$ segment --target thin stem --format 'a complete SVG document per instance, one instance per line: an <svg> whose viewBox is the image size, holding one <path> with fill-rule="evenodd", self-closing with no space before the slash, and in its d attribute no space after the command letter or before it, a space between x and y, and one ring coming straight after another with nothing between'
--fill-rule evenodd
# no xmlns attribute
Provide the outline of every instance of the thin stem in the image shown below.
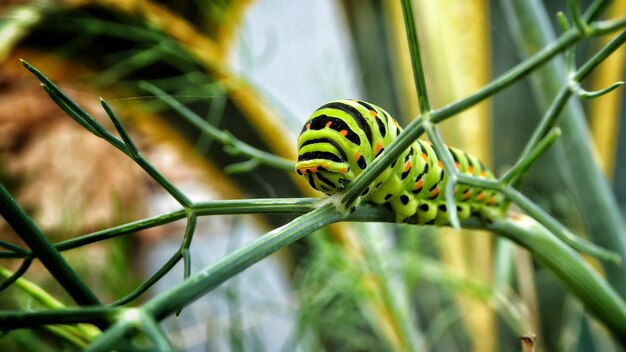
<svg viewBox="0 0 626 352"><path fill-rule="evenodd" d="M415 26L413 10L411 3L411 0L402 0L402 8L410 54L413 68L413 73L418 95L418 100L420 112L423 116L432 109L428 97L425 78L422 61L420 53L419 38L416 26Z"/></svg>
<svg viewBox="0 0 626 352"><path fill-rule="evenodd" d="M26 256L30 254L30 250L21 247L12 243L8 242L4 240L0 240L0 247L3 247L21 256Z"/></svg>
<svg viewBox="0 0 626 352"><path fill-rule="evenodd" d="M183 260L183 280L187 280L191 272L191 254L189 249L197 223L197 216L195 213L191 213L188 217L187 225L185 231L183 241L179 250ZM176 311L175 315L178 317L181 312L183 307L182 306Z"/></svg>
<svg viewBox="0 0 626 352"><path fill-rule="evenodd" d="M112 238L150 228L173 222L181 219L185 217L185 209L179 209L170 212L144 219L135 221L95 232L57 243L55 246L59 251L63 251L72 249L107 239Z"/></svg>
<svg viewBox="0 0 626 352"><path fill-rule="evenodd" d="M66 308L56 308L48 310L26 312L24 311L3 311L0 315L0 330L12 330L51 324L71 324L86 323L97 324L103 321L112 321L120 312L120 308L102 307L92 307Z"/></svg>
<svg viewBox="0 0 626 352"><path fill-rule="evenodd" d="M29 247L51 274L75 301L81 305L99 305L100 303L97 297L74 271L67 262L56 249L41 230L30 218L11 196L4 186L0 182L0 214L4 217L6 221Z"/></svg>
<svg viewBox="0 0 626 352"><path fill-rule="evenodd" d="M530 150L522 155L514 165L500 178L500 182L507 184L520 175L524 174L529 167L533 164L535 160L545 152L556 140L560 136L561 132L559 128L554 128Z"/></svg>
<svg viewBox="0 0 626 352"><path fill-rule="evenodd" d="M588 60L576 71L572 77L572 80L580 82L583 80L602 62L615 51L621 47L626 41L626 29L617 35L608 43L592 56L592 58Z"/></svg>
<svg viewBox="0 0 626 352"><path fill-rule="evenodd" d="M155 167L139 154L134 145L130 146L126 145L123 141L113 135L108 131L90 115L60 90L57 86L38 70L27 62L22 60L23 65L37 77L43 83L43 87L57 104L68 113L69 116L95 135L104 139L112 145L132 158L145 171L184 207L191 205L191 200L160 173ZM109 115L117 128L124 131L120 134L125 138L129 138L116 116L111 112ZM104 106L107 109L106 103Z"/></svg>
<svg viewBox="0 0 626 352"><path fill-rule="evenodd" d="M159 88L147 82L141 82L140 87L155 95L187 121L196 127L203 133L212 138L219 143L224 145L226 151L232 154L239 154L249 157L266 165L285 170L293 171L294 164L292 161L258 149L238 139L228 132L220 130L213 126L175 99Z"/></svg>
<svg viewBox="0 0 626 352"><path fill-rule="evenodd" d="M21 277L24 275L32 263L33 259L31 258L25 258L19 268L13 273L4 280L0 285L0 291L2 291L17 281ZM9 272L2 269L1 274L4 276Z"/></svg>
<svg viewBox="0 0 626 352"><path fill-rule="evenodd" d="M109 306L113 307L117 307L122 306L134 300L140 296L148 290L164 276L173 268L175 267L182 257L181 251L179 250L153 275L145 281L137 288L127 295L109 304Z"/></svg>
<svg viewBox="0 0 626 352"><path fill-rule="evenodd" d="M244 270L267 256L318 229L342 219L343 215L337 211L333 205L329 203L295 219L289 223L258 238L240 248L218 261L193 275L187 280L158 295L149 301L143 306L142 311L153 316L156 320L160 320L171 314L175 313L181 306L188 304L212 290L230 278ZM122 321L117 323L97 338L92 346L94 351L102 351L109 350L113 347L120 337L126 334L131 325Z"/></svg>
<svg viewBox="0 0 626 352"><path fill-rule="evenodd" d="M176 351L176 349L163 331L158 324L151 316L146 314L142 314L139 319L141 328L143 332L147 335L149 339L153 342L155 350L164 352L171 351Z"/></svg>
<svg viewBox="0 0 626 352"><path fill-rule="evenodd" d="M607 250L583 239L573 234L564 226L548 214L542 209L522 194L510 187L504 187L501 191L510 199L530 216L543 225L549 231L565 243L574 249L582 253L586 253L592 256L615 265L621 263L622 259L617 253Z"/></svg>
<svg viewBox="0 0 626 352"><path fill-rule="evenodd" d="M101 104L108 115L112 121L116 129L120 135L123 141L128 148L129 153L130 157L134 159L140 157L140 154L138 149L126 131L114 112L106 102L106 101L100 98Z"/></svg>

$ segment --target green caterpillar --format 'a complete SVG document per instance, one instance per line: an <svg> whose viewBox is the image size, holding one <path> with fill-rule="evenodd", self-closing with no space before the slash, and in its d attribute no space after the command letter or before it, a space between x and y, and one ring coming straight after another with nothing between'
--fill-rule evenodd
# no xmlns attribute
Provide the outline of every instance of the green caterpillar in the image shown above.
<svg viewBox="0 0 626 352"><path fill-rule="evenodd" d="M328 195L339 193L363 171L402 131L397 122L383 109L373 104L357 100L336 100L323 105L308 118L298 140L298 161L295 167L296 172L307 180L311 187ZM447 177L437 153L429 142L419 140L414 143L396 160L363 192L362 196L370 202L387 205L395 213L397 222L441 225L450 224L444 196ZM462 185L456 185L455 196L458 216L461 221L474 214L486 222L502 216L500 208L504 197L499 192ZM479 177L493 179L493 174L476 158L456 148L448 147L459 172Z"/></svg>

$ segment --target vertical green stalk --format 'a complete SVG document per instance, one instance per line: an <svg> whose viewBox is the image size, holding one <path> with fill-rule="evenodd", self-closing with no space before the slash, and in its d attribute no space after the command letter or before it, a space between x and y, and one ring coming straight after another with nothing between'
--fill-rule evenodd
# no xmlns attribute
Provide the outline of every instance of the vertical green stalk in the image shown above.
<svg viewBox="0 0 626 352"><path fill-rule="evenodd" d="M406 31L410 54L413 66L413 73L418 95L419 109L422 114L429 112L431 108L427 92L424 72L421 58L418 35L414 20L413 10L411 4L411 0L402 0L402 6Z"/></svg>

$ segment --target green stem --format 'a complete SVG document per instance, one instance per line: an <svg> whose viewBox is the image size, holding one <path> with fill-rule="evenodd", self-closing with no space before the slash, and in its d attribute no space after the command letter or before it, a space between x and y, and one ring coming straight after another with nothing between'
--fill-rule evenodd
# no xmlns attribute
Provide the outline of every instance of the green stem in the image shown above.
<svg viewBox="0 0 626 352"><path fill-rule="evenodd" d="M517 219L508 218L496 221L488 228L501 236L506 237L527 249L534 257L553 272L567 286L569 290L581 300L590 311L604 323L621 343L626 345L626 305L616 292L573 250L553 236L550 232L530 218L525 216Z"/></svg>
<svg viewBox="0 0 626 352"><path fill-rule="evenodd" d="M536 160L540 156L552 145L561 134L560 129L554 128L531 149L523 153L518 160L500 179L501 182L507 184L520 175L524 174L527 170Z"/></svg>
<svg viewBox="0 0 626 352"><path fill-rule="evenodd" d="M104 321L108 321L112 322L119 314L121 308L103 307L95 307L68 308L57 308L52 310L34 311L4 311L0 313L0 330L11 330L51 324L74 324L87 323L98 324Z"/></svg>
<svg viewBox="0 0 626 352"><path fill-rule="evenodd" d="M251 266L269 255L320 228L342 219L343 215L337 212L332 204L327 204L295 219L288 224L266 234L247 244L218 261L193 275L186 280L148 301L141 309L146 314L153 316L156 320L160 320L176 312L179 308L192 302L215 288L230 278ZM120 337L126 334L131 326L123 321L117 323L111 328L97 338L89 349L92 351L107 351L111 349Z"/></svg>
<svg viewBox="0 0 626 352"><path fill-rule="evenodd" d="M425 78L422 61L420 53L419 39L417 29L415 25L414 18L413 9L411 4L412 0L402 0L402 8L406 32L413 69L413 73L418 95L418 100L420 112L423 115L431 110L430 102L428 97Z"/></svg>
<svg viewBox="0 0 626 352"><path fill-rule="evenodd" d="M4 186L0 182L0 214L4 217L6 221L29 247L50 273L76 302L80 305L99 305L100 303L97 297L74 271L71 267L52 244L41 230L30 218L11 196Z"/></svg>
<svg viewBox="0 0 626 352"><path fill-rule="evenodd" d="M258 149L236 138L228 132L220 130L213 126L175 99L159 88L147 82L141 82L140 87L160 98L166 104L200 131L226 147L231 147L224 149L232 154L240 154L262 162L263 164L285 170L292 171L294 166L292 161Z"/></svg>
<svg viewBox="0 0 626 352"><path fill-rule="evenodd" d="M139 320L141 329L148 337L153 343L156 351L160 351L164 352L171 351L176 351L175 347L172 344L158 324L150 315L144 315L146 314L140 316Z"/></svg>
<svg viewBox="0 0 626 352"><path fill-rule="evenodd" d="M143 282L140 286L127 295L109 304L109 306L114 307L118 307L126 304L136 299L145 292L156 283L172 269L175 267L182 257L181 251L177 251L157 272L148 279Z"/></svg>

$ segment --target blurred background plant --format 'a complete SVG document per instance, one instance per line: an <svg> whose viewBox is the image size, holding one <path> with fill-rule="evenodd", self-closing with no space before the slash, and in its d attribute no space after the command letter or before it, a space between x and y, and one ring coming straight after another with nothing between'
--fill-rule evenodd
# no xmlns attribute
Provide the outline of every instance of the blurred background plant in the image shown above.
<svg viewBox="0 0 626 352"><path fill-rule="evenodd" d="M73 122L55 105L17 59L23 57L47 75L102 124L109 122L97 99L103 96L128 128L141 153L193 200L268 198L315 196L291 171L256 163L228 150L163 104L160 98L138 87L143 80L163 90L218 128L251 145L295 161L295 140L304 119L318 106L331 99L357 96L382 106L405 125L419 113L400 2L367 0L321 1L216 0L204 1L69 0L65 1L11 1L0 4L0 178L53 243L175 209L177 203L129 159ZM311 235L258 264L163 323L174 344L182 350L364 350L501 351L521 349L519 335L536 333L540 350L587 351L621 350L610 335L550 273L516 245L485 232L429 227L341 223ZM533 45L515 36L515 25L525 14L495 2L452 0L414 2L432 105L437 108L467 96L529 55ZM441 125L446 142L478 156L501 175L517 159L551 96L530 80L523 81ZM63 252L67 260L104 303L116 302L158 271L179 248L186 226L178 222ZM593 213L572 190L581 176L566 166L568 155L549 151L529 172L521 191L578 233L586 233L580 212ZM197 271L243 244L292 218L288 216L227 216L200 218L191 250L191 272ZM626 174L624 137L618 128L624 91L620 90L585 103L599 161L623 209L626 198ZM50 328L13 330L0 338L2 349L83 348L93 337L93 333ZM29 310L50 304L51 297L68 306L72 301L36 260L24 277L40 286L50 296L42 301L16 283L1 292L3 310ZM624 48L614 53L591 77L590 89L601 89L624 77ZM546 30L560 31L554 13L567 7L565 1L546 2L532 1L535 13L553 19ZM144 300L182 280L182 268L177 266L137 300ZM581 62L595 52L608 37L585 41L576 48ZM600 14L603 19L626 16L624 1L615 1ZM23 245L7 224L0 219L0 236L5 241ZM1 265L15 272L22 263L6 257Z"/></svg>

